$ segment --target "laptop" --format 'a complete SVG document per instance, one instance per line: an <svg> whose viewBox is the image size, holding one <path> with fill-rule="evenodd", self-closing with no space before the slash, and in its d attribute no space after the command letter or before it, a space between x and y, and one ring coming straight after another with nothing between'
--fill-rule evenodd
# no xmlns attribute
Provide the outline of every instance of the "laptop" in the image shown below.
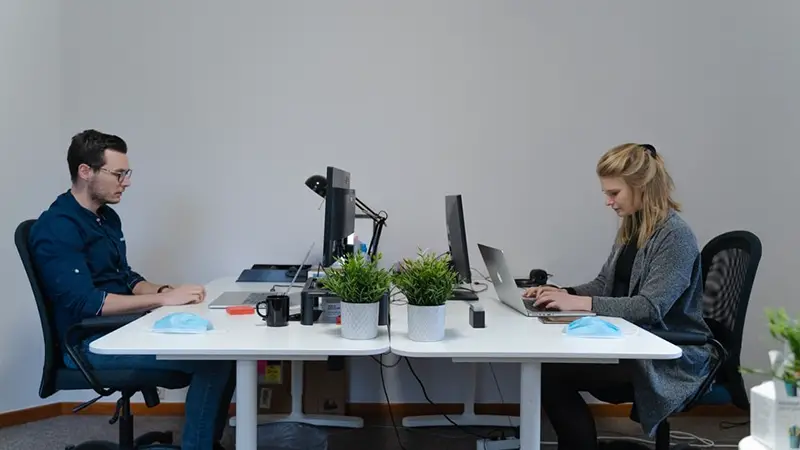
<svg viewBox="0 0 800 450"><path fill-rule="evenodd" d="M524 315L528 317L574 317L593 316L597 314L589 311L568 311L550 310L534 307L534 299L525 299L521 296L526 290L518 287L508 267L502 250L481 244L477 244L488 271L488 275L491 280L501 302Z"/></svg>
<svg viewBox="0 0 800 450"><path fill-rule="evenodd" d="M224 309L230 306L250 305L255 306L260 302L266 300L267 296L275 293L277 287L286 287L284 294L289 295L289 291L294 287L301 270L297 270L294 274L294 277L288 285L283 285L277 284L272 286L272 289L265 291L226 291L208 304L208 309ZM299 267L303 267L311 253L315 243L312 243L307 252L304 259ZM292 302L290 298L290 304L300 302ZM302 295L299 291L296 295Z"/></svg>

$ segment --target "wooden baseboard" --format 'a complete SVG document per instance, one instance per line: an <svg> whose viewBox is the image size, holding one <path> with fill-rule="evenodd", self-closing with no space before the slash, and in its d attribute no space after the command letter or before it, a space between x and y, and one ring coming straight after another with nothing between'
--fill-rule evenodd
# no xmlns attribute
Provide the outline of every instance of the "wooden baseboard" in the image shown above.
<svg viewBox="0 0 800 450"><path fill-rule="evenodd" d="M0 414L0 427L7 427L64 415L72 414L72 409L79 404L78 403L57 403ZM460 414L463 410L463 405L457 404L400 403L391 405L391 414L397 424L402 417L408 416L445 414ZM352 403L347 405L347 414L364 418L388 420L390 416L389 406L384 403ZM132 403L132 414L142 416L184 416L184 403L167 402L150 409L143 403ZM731 405L721 406L699 406L681 416L724 417L747 417L747 413ZM595 417L628 417L630 413L630 404L615 405L611 404L589 404ZM519 404L494 404L475 404L476 414L519 415ZM82 410L77 414L112 416L117 404L108 402L98 402ZM235 414L235 403L230 408L231 414Z"/></svg>
<svg viewBox="0 0 800 450"><path fill-rule="evenodd" d="M28 423L46 419L62 415L62 403L54 403L30 408L2 413L0 413L0 428Z"/></svg>

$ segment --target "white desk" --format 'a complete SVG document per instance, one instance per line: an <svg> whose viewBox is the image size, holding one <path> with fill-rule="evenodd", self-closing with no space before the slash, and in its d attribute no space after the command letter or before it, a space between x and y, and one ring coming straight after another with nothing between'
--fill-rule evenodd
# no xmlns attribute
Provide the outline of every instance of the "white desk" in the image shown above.
<svg viewBox="0 0 800 450"><path fill-rule="evenodd" d="M205 360L236 360L236 398L236 447L240 450L256 450L257 421L284 420L295 421L324 426L363 427L362 418L328 415L309 416L302 413L302 393L303 383L302 360L325 360L330 356L355 356L378 355L390 351L387 327L381 327L375 340L349 340L341 338L339 327L330 323L305 326L293 321L286 327L266 327L258 315L230 316L223 310L210 310L206 305L224 291L266 291L273 285L266 283L235 283L236 276L214 280L206 286L207 297L205 302L197 305L161 308L93 342L90 347L93 353L120 355L154 355L160 359ZM266 416L259 418L257 414L257 360L292 360L292 412L287 416ZM163 334L150 332L150 328L155 321L175 311L191 312L210 319L216 330L199 335Z"/></svg>
<svg viewBox="0 0 800 450"><path fill-rule="evenodd" d="M391 350L397 355L418 358L451 358L454 362L477 363L517 363L521 364L520 433L520 449L525 450L540 450L541 400L541 364L550 362L567 363L615 363L622 359L675 359L682 354L680 348L621 319L606 318L620 326L627 335L624 339L591 339L568 337L562 334L564 325L544 325L537 319L524 316L498 302L493 288L490 284L488 290L479 294L486 316L486 328L474 329L469 324L469 303L461 301L451 301L447 303L446 334L444 341L428 343L411 341L407 336L407 306L393 304L391 311Z"/></svg>

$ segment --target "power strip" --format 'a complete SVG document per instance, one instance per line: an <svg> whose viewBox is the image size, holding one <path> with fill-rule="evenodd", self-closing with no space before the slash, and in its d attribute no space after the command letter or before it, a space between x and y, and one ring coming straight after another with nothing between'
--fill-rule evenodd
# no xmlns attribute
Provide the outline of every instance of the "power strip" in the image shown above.
<svg viewBox="0 0 800 450"><path fill-rule="evenodd" d="M477 450L516 450L520 449L520 444L518 439L513 437L508 437L510 438L495 440L485 439L481 439L477 441Z"/></svg>

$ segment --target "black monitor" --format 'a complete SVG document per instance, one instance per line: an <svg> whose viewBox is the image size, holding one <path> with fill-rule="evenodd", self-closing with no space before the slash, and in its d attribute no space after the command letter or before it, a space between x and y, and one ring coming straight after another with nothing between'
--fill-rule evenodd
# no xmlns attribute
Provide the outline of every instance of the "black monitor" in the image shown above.
<svg viewBox="0 0 800 450"><path fill-rule="evenodd" d="M478 300L478 296L471 287L472 280L468 252L468 248L463 209L462 196L460 195L448 195L445 199L446 223L449 251L451 258L451 262L458 275L460 283L467 284L467 287L459 287L454 291L453 300Z"/></svg>
<svg viewBox="0 0 800 450"><path fill-rule="evenodd" d="M348 252L348 239L355 231L355 191L350 188L350 174L343 170L328 166L327 171L327 187L325 197L325 214L323 252L323 266L328 267Z"/></svg>

